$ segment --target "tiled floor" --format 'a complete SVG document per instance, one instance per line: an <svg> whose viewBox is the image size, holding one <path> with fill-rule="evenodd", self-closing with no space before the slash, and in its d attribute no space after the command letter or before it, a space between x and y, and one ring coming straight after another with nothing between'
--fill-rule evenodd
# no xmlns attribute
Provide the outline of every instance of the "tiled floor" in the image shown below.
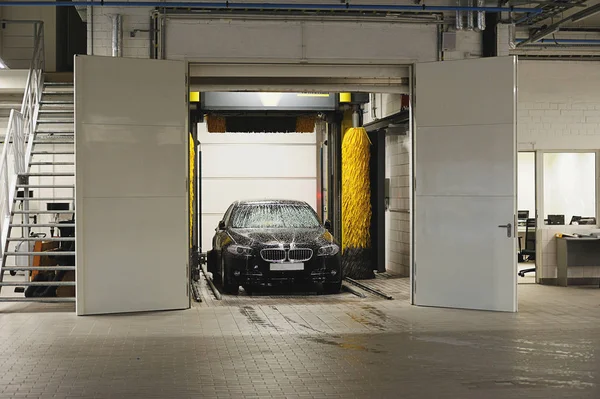
<svg viewBox="0 0 600 399"><path fill-rule="evenodd" d="M562 288L526 284L519 286L520 312L515 314L412 307L404 299L386 300L372 296L362 299L346 293L338 297L296 294L283 298L267 294L229 299L217 304L205 302L188 310L128 315L76 317L68 307L14 304L0 306L0 397L197 398L492 398L600 398L600 290L596 288ZM382 287L391 285L407 287L406 280L372 282Z"/></svg>

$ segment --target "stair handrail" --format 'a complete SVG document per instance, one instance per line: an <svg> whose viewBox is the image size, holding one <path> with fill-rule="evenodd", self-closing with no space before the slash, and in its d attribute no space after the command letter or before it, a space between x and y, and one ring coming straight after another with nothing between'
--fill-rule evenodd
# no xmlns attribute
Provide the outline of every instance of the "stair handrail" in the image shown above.
<svg viewBox="0 0 600 399"><path fill-rule="evenodd" d="M3 256L8 238L9 227L19 176L26 173L32 149L43 88L43 83L45 65L44 42L44 25L42 21L31 21L34 25L34 46L22 103L20 111L11 110L4 143L0 157L0 252Z"/></svg>

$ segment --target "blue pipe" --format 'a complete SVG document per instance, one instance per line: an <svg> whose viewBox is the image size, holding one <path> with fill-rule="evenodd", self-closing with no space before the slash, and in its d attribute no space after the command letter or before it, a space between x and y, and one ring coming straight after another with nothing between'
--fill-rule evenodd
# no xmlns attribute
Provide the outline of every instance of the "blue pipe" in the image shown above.
<svg viewBox="0 0 600 399"><path fill-rule="evenodd" d="M534 45L538 43L553 44L600 44L600 40L594 39L542 39L527 45ZM524 41L528 39L516 39L517 44Z"/></svg>
<svg viewBox="0 0 600 399"><path fill-rule="evenodd" d="M61 1L51 2L35 0L9 1L0 2L0 6L51 6L55 7L88 6L135 7L172 7L185 8L224 9L250 9L273 10L315 10L324 11L345 10L368 11L409 11L413 12L478 11L495 13L504 12L513 12L535 14L540 14L543 10L535 8L497 7L471 7L449 6L405 5L371 5L337 4L306 4L284 3L280 4L264 3L247 3L182 1L178 2L148 1L135 2L102 0L80 1Z"/></svg>

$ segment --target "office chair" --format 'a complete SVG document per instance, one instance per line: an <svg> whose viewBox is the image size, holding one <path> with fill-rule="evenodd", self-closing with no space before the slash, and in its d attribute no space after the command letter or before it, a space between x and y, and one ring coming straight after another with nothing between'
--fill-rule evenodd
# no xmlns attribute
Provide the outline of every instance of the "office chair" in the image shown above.
<svg viewBox="0 0 600 399"><path fill-rule="evenodd" d="M536 250L536 219L532 218L528 218L526 222L525 245L525 249L520 251L520 255L528 260L535 260ZM524 269L518 272L519 276L524 277L526 273L536 272L536 267Z"/></svg>

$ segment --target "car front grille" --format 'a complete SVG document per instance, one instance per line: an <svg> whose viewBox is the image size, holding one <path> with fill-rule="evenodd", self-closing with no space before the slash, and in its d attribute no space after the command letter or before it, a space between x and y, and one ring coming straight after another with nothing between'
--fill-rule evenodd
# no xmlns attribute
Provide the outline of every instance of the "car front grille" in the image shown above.
<svg viewBox="0 0 600 399"><path fill-rule="evenodd" d="M267 248L260 251L262 259L268 262L283 262L287 261L294 262L302 262L310 260L312 257L313 253L312 249L306 248L298 248L287 250L279 248Z"/></svg>
<svg viewBox="0 0 600 399"><path fill-rule="evenodd" d="M311 249L305 248L302 248L298 249L290 249L288 253L288 257L290 261L295 262L302 262L310 260L312 258L313 252Z"/></svg>
<svg viewBox="0 0 600 399"><path fill-rule="evenodd" d="M262 259L268 262L282 262L286 260L286 250L282 249L276 249L264 249L260 251Z"/></svg>

